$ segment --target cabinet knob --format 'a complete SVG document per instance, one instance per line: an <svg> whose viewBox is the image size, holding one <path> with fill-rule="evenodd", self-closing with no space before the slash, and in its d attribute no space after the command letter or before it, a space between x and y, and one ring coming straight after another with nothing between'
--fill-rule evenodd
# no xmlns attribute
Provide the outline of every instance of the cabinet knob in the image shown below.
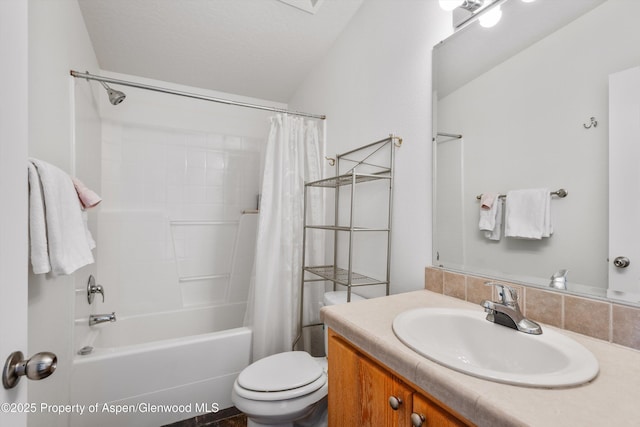
<svg viewBox="0 0 640 427"><path fill-rule="evenodd" d="M415 413L415 412L411 414L410 419L413 427L421 427L425 421L426 419L424 415L423 414Z"/></svg>
<svg viewBox="0 0 640 427"><path fill-rule="evenodd" d="M402 399L398 397L394 396L390 396L388 400L390 407L394 410L398 410L400 406L402 403Z"/></svg>

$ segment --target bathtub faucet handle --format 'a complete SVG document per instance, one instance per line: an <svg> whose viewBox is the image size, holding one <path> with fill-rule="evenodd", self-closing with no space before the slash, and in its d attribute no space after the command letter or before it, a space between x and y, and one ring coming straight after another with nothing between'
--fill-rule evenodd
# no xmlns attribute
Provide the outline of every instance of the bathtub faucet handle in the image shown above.
<svg viewBox="0 0 640 427"><path fill-rule="evenodd" d="M102 286L96 283L94 276L90 274L87 286L87 299L89 304L92 304L96 293L102 294L102 301L104 304L104 290Z"/></svg>

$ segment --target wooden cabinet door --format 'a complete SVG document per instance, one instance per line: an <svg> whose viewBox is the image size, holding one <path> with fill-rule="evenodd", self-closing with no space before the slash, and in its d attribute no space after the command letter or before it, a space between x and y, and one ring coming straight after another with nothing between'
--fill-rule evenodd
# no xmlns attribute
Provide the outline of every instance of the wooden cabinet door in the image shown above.
<svg viewBox="0 0 640 427"><path fill-rule="evenodd" d="M416 393L413 397L413 413L417 414L424 418L421 427L459 427L468 426L471 425L461 420L439 405L423 396Z"/></svg>
<svg viewBox="0 0 640 427"><path fill-rule="evenodd" d="M330 333L328 354L329 372L329 388L328 392L329 420L329 427L363 426L380 427L407 426L411 412L412 390L378 365L365 357L335 335ZM392 409L388 399L392 396L399 400L399 404L396 410Z"/></svg>

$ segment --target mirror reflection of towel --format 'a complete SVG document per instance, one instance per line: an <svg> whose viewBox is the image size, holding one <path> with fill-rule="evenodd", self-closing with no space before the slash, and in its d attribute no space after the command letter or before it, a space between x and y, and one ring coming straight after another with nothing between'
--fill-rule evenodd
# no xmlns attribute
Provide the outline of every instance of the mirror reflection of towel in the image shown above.
<svg viewBox="0 0 640 427"><path fill-rule="evenodd" d="M497 193L482 193L480 201L480 210L479 229L485 231L484 236L491 240L500 240L501 236L502 212L502 204Z"/></svg>
<svg viewBox="0 0 640 427"><path fill-rule="evenodd" d="M493 204L493 208L495 209L495 222L493 230L484 232L486 238L490 240L497 241L501 239L502 218L502 214L503 210L502 205L502 201L497 198Z"/></svg>
<svg viewBox="0 0 640 427"><path fill-rule="evenodd" d="M550 200L551 196L548 189L528 189L526 190L516 190L507 192L505 211L505 236L510 237L528 239L541 239L544 237L550 237L553 232L550 215Z"/></svg>

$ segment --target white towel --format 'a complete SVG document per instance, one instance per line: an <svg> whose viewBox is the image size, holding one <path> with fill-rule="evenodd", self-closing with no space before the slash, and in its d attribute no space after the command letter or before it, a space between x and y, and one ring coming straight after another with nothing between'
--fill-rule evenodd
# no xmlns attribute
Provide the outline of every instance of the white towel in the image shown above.
<svg viewBox="0 0 640 427"><path fill-rule="evenodd" d="M495 219L494 226L493 230L484 232L486 238L490 240L497 241L501 240L502 216L502 202L500 199L496 199L492 205L492 209L495 209Z"/></svg>
<svg viewBox="0 0 640 427"><path fill-rule="evenodd" d="M550 193L548 189L531 189L527 190L521 190L509 191L507 194L505 212L505 236L528 239L540 239L544 237L549 237L553 232L550 215Z"/></svg>
<svg viewBox="0 0 640 427"><path fill-rule="evenodd" d="M495 229L496 215L497 206L500 204L497 193L483 193L481 196L480 208L479 229L481 230L492 231Z"/></svg>
<svg viewBox="0 0 640 427"><path fill-rule="evenodd" d="M81 205L71 178L59 168L40 160L31 158L30 162L35 168L29 167L29 173L31 189L30 198L31 256L34 273L39 274L51 271L54 274L69 274L86 265L94 262L85 225L81 215ZM50 265L47 269L45 257L49 260ZM43 238L42 230L46 230L46 239Z"/></svg>
<svg viewBox="0 0 640 427"><path fill-rule="evenodd" d="M34 274L40 274L49 272L52 269L49 261L46 231L44 202L40 180L36 167L30 162L28 162L29 200L29 222L30 254L31 262Z"/></svg>

